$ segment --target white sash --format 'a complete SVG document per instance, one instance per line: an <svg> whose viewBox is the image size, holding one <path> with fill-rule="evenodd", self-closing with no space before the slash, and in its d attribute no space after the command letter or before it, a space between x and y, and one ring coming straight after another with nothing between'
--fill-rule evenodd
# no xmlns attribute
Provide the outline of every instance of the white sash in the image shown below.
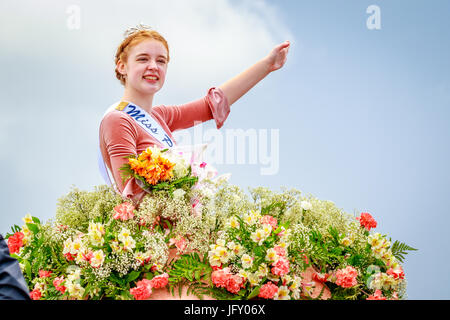
<svg viewBox="0 0 450 320"><path fill-rule="evenodd" d="M174 146L174 143L167 133L164 130L159 123L144 110L138 106L127 102L121 101L110 106L104 114L103 117L110 112L114 110L118 110L122 111L126 113L135 120L138 125L142 128L150 135L160 142L164 147L171 148ZM107 184L109 186L113 185L117 192L117 187L112 183L114 180L111 173L107 167L102 156L101 151L99 146L98 153L98 164L100 172L103 178Z"/></svg>

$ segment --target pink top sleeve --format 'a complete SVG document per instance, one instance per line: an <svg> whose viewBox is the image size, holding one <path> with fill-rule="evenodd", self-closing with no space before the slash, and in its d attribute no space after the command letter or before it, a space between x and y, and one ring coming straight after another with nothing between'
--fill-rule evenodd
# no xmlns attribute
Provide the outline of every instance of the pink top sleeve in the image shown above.
<svg viewBox="0 0 450 320"><path fill-rule="evenodd" d="M155 111L158 111L162 116L170 131L173 132L177 130L189 128L199 123L214 119L216 123L217 129L220 129L231 111L226 97L220 88L210 88L206 96L198 100L178 106L172 106L168 107L164 106L158 106L154 107Z"/></svg>
<svg viewBox="0 0 450 320"><path fill-rule="evenodd" d="M100 148L105 164L112 174L117 187L122 194L122 196L130 199L137 203L141 200L145 193L136 183L134 177L123 183L119 168L128 161L124 157L132 154L136 155L142 152L148 147L154 145L163 147L158 140L157 140L143 129L127 114L121 111L115 110L108 113L103 119L100 125ZM196 122L204 122L213 119L215 120L217 128L221 128L230 111L230 107L226 98L223 92L220 88L211 88L205 97L189 103L177 106L153 106L151 115L157 120L169 136L173 139L172 132L177 130L189 128L196 124Z"/></svg>

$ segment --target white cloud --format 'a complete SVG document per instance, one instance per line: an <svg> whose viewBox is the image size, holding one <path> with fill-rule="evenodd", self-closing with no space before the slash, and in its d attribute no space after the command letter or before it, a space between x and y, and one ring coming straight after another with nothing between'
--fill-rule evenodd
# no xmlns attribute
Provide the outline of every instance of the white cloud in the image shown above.
<svg viewBox="0 0 450 320"><path fill-rule="evenodd" d="M126 28L142 22L151 26L160 32L169 42L171 58L166 84L160 94L164 100L175 96L179 99L185 99L190 94L194 97L205 92L209 86L218 85L242 71L266 55L273 46L287 39L294 41L293 36L281 19L275 7L271 6L264 1L199 0L133 1L67 1L2 1L1 25L3 30L9 29L8 34L1 33L2 47L7 48L6 53L17 53L46 61L49 68L57 68L58 64L73 58L96 67L95 74L103 73L105 78L115 82L113 60L116 48L122 39L122 34ZM73 4L80 6L80 30L68 30L67 23L70 14L65 11Z"/></svg>

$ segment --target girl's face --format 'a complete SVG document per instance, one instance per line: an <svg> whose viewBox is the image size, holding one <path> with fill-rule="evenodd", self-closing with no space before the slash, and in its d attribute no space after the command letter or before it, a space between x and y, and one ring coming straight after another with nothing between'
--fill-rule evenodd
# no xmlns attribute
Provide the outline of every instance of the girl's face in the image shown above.
<svg viewBox="0 0 450 320"><path fill-rule="evenodd" d="M150 39L143 41L131 48L128 57L128 59L125 64L120 61L119 60L118 67L119 72L126 75L126 86L145 95L155 93L161 89L164 83L167 69L167 51L164 45L159 41Z"/></svg>

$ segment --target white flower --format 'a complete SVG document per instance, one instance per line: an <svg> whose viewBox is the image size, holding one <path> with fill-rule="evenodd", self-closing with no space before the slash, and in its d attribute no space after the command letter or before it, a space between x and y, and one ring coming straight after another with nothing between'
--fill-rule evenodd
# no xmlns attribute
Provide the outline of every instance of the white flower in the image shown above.
<svg viewBox="0 0 450 320"><path fill-rule="evenodd" d="M228 226L232 228L239 228L240 224L239 225L239 221L236 216L233 216L228 220L227 225Z"/></svg>
<svg viewBox="0 0 450 320"><path fill-rule="evenodd" d="M28 213L29 214L25 214L27 215L23 218L22 219L26 225L28 223L33 223L32 216Z"/></svg>
<svg viewBox="0 0 450 320"><path fill-rule="evenodd" d="M122 228L122 229L118 236L119 241L123 242L123 241L131 236L131 235L130 231L126 228Z"/></svg>
<svg viewBox="0 0 450 320"><path fill-rule="evenodd" d="M261 245L265 238L264 236L265 236L264 232L260 229L257 229L256 231L251 234L250 238L256 243L258 243L258 245Z"/></svg>
<svg viewBox="0 0 450 320"><path fill-rule="evenodd" d="M105 233L104 226L100 223L91 223L93 222L89 223L88 232L88 236L92 244L96 246L101 246L104 244L104 240L103 235Z"/></svg>
<svg viewBox="0 0 450 320"><path fill-rule="evenodd" d="M96 268L100 267L103 263L105 258L105 256L102 250L98 250L94 252L93 251L93 255L90 261L92 267Z"/></svg>
<svg viewBox="0 0 450 320"><path fill-rule="evenodd" d="M279 257L275 250L276 249L270 248L272 249L268 249L266 255L266 259L270 261L274 262L278 261Z"/></svg>
<svg viewBox="0 0 450 320"><path fill-rule="evenodd" d="M248 280L251 285L251 286L255 286L259 284L261 279L258 274L254 273L249 273L248 276Z"/></svg>
<svg viewBox="0 0 450 320"><path fill-rule="evenodd" d="M302 209L307 210L311 210L312 208L312 206L310 202L306 201L301 201L301 203L300 204Z"/></svg>
<svg viewBox="0 0 450 320"><path fill-rule="evenodd" d="M263 278L267 276L269 272L269 269L265 263L262 263L258 268L257 275L261 278Z"/></svg>
<svg viewBox="0 0 450 320"><path fill-rule="evenodd" d="M345 246L349 246L351 244L351 240L347 237L346 237L342 239L340 243L341 245Z"/></svg>
<svg viewBox="0 0 450 320"><path fill-rule="evenodd" d="M289 300L290 298L289 294L289 290L287 286L281 286L278 288L278 292L275 294L274 299L275 300Z"/></svg>
<svg viewBox="0 0 450 320"><path fill-rule="evenodd" d="M83 299L83 297L85 290L79 283L74 283L70 282L66 284L67 289L71 298L80 299L78 300Z"/></svg>
<svg viewBox="0 0 450 320"><path fill-rule="evenodd" d="M183 189L179 188L177 189L173 192L173 196L175 200L176 199L182 200L185 193L186 193Z"/></svg>
<svg viewBox="0 0 450 320"><path fill-rule="evenodd" d="M253 210L251 210L250 213L245 213L243 219L248 225L254 225L257 221L258 223L259 217L260 219L260 214L257 212Z"/></svg>
<svg viewBox="0 0 450 320"><path fill-rule="evenodd" d="M132 251L133 248L135 248L135 243L136 243L134 239L130 236L124 238L123 237L121 241L123 245L123 250L128 251Z"/></svg>
<svg viewBox="0 0 450 320"><path fill-rule="evenodd" d="M242 265L244 269L248 269L252 267L253 263L253 258L247 254L243 254L241 258Z"/></svg>

